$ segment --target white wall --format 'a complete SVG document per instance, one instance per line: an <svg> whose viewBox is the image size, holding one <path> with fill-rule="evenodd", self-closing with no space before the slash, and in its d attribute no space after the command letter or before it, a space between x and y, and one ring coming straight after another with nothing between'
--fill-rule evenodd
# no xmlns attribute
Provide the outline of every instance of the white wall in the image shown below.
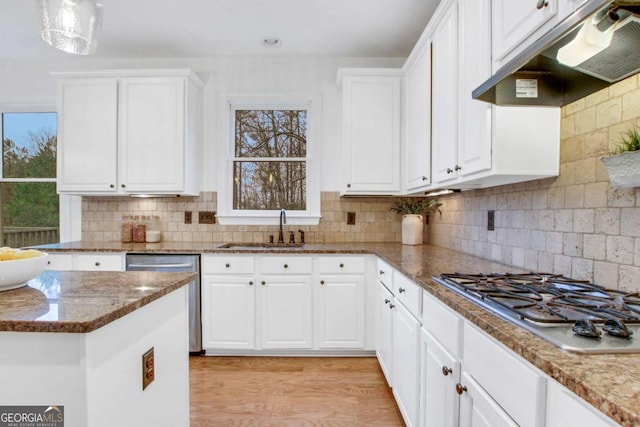
<svg viewBox="0 0 640 427"><path fill-rule="evenodd" d="M322 114L321 147L315 151L321 153L321 191L337 191L341 189L340 181L341 103L340 90L336 84L336 72L339 67L400 67L405 58L345 58L256 56L252 57L225 57L198 59L121 59L108 61L74 57L64 61L30 61L0 62L0 109L9 105L31 104L56 105L55 80L48 74L53 71L68 71L122 68L192 68L206 83L205 98L205 155L203 160L204 190L217 191L215 160L217 154L226 143L215 136L219 121L214 110L216 95L223 93L245 94L320 93L322 97Z"/></svg>

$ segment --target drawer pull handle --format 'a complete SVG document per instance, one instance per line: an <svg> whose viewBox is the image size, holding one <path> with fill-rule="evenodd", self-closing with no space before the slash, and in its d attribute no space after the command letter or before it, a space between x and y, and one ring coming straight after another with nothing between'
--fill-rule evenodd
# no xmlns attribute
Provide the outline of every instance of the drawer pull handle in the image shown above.
<svg viewBox="0 0 640 427"><path fill-rule="evenodd" d="M447 376L452 373L452 369L448 367L446 365L442 367L442 374L445 376Z"/></svg>
<svg viewBox="0 0 640 427"><path fill-rule="evenodd" d="M463 386L459 383L457 383L455 387L456 387L456 390L457 394L461 395L468 390L466 386Z"/></svg>
<svg viewBox="0 0 640 427"><path fill-rule="evenodd" d="M344 268L344 264L342 263L340 263L339 266L340 268Z"/></svg>
<svg viewBox="0 0 640 427"><path fill-rule="evenodd" d="M249 281L249 285L252 286L253 286L254 282L253 281Z"/></svg>
<svg viewBox="0 0 640 427"><path fill-rule="evenodd" d="M391 309L395 308L395 305L394 304L390 304L389 307Z"/></svg>
<svg viewBox="0 0 640 427"><path fill-rule="evenodd" d="M100 262L95 262L95 266L97 267L100 266Z"/></svg>
<svg viewBox="0 0 640 427"><path fill-rule="evenodd" d="M322 279L320 282L321 285L324 285L325 283L324 279L323 281Z"/></svg>
<svg viewBox="0 0 640 427"><path fill-rule="evenodd" d="M283 268L284 267L286 270L288 268L288 264L284 264Z"/></svg>
<svg viewBox="0 0 640 427"><path fill-rule="evenodd" d="M390 300L388 299L386 299L384 300L385 304L389 304L390 302Z"/></svg>
<svg viewBox="0 0 640 427"><path fill-rule="evenodd" d="M230 268L230 264L228 263L226 263L225 266L226 268Z"/></svg>
<svg viewBox="0 0 640 427"><path fill-rule="evenodd" d="M399 289L399 293L403 293L406 292L406 289L401 287Z"/></svg>
<svg viewBox="0 0 640 427"><path fill-rule="evenodd" d="M266 285L266 282L265 281L261 281L261 285L264 285L262 286Z"/></svg>

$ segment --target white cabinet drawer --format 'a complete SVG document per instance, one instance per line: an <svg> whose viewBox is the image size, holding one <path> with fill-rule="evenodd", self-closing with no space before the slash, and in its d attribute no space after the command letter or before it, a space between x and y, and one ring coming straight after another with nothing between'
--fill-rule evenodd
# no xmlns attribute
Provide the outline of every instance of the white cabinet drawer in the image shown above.
<svg viewBox="0 0 640 427"><path fill-rule="evenodd" d="M48 257L46 270L51 270L59 271L63 270L73 270L73 254L52 254L50 253Z"/></svg>
<svg viewBox="0 0 640 427"><path fill-rule="evenodd" d="M278 256L268 256L259 258L260 268L260 272L264 274L312 274L312 257Z"/></svg>
<svg viewBox="0 0 640 427"><path fill-rule="evenodd" d="M452 355L456 358L461 358L463 325L464 325L463 319L426 291L423 290L422 321L423 328L427 331Z"/></svg>
<svg viewBox="0 0 640 427"><path fill-rule="evenodd" d="M206 273L225 274L223 273L238 274L254 274L254 258L251 256L247 256L209 255L207 256L203 256L201 262L202 272Z"/></svg>
<svg viewBox="0 0 640 427"><path fill-rule="evenodd" d="M319 258L319 273L328 274L362 274L365 270L365 261L364 257L358 256L323 256Z"/></svg>
<svg viewBox="0 0 640 427"><path fill-rule="evenodd" d="M377 276L379 281L385 285L388 289L393 290L393 268L385 262L379 259L378 258L377 265Z"/></svg>
<svg viewBox="0 0 640 427"><path fill-rule="evenodd" d="M394 292L397 299L402 302L405 307L417 318L421 319L422 293L422 289L412 281L403 275L395 271L394 276Z"/></svg>
<svg viewBox="0 0 640 427"><path fill-rule="evenodd" d="M74 261L74 270L89 271L124 271L124 259L122 254L76 254Z"/></svg>
<svg viewBox="0 0 640 427"><path fill-rule="evenodd" d="M463 365L465 369L508 414L521 426L544 426L544 413L546 381L543 375L519 359L511 352L472 325L465 322L463 336L463 342L464 354Z"/></svg>

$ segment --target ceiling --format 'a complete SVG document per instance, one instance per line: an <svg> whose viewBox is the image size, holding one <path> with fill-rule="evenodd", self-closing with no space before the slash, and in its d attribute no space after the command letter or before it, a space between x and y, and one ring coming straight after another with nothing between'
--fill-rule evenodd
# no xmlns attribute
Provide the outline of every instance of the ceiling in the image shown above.
<svg viewBox="0 0 640 427"><path fill-rule="evenodd" d="M102 29L95 58L105 59L112 58L212 57L223 55L294 55L317 56L394 57L407 57L440 0L102 0L104 13ZM37 0L0 0L0 60L68 58L70 55L50 47L39 38ZM278 47L266 47L262 40L275 37L281 40Z"/></svg>

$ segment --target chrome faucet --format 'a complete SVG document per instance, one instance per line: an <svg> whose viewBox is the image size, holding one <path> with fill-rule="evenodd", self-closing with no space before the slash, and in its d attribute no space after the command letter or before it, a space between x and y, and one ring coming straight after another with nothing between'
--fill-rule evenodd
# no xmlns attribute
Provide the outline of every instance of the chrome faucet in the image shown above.
<svg viewBox="0 0 640 427"><path fill-rule="evenodd" d="M279 230L278 239L278 244L284 244L283 225L284 224L286 224L286 214L285 209L281 209L280 214Z"/></svg>

